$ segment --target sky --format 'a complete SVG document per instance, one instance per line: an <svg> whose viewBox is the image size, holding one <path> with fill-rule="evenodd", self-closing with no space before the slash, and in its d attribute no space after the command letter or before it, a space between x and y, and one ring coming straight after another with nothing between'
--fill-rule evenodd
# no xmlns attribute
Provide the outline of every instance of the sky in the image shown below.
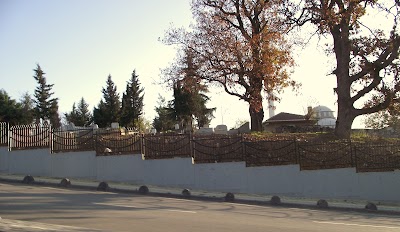
<svg viewBox="0 0 400 232"><path fill-rule="evenodd" d="M172 97L172 90L160 84L161 69L166 68L173 60L176 53L173 47L165 45L160 41L169 27L188 27L193 20L190 9L190 0L155 0L151 1L127 0L0 0L0 89L4 89L12 98L19 100L23 94L27 92L32 95L37 84L33 77L35 68L38 63L46 74L47 84L53 84L54 97L59 98L59 110L61 114L71 111L73 103L78 101L83 97L89 104L90 110L97 105L102 97L101 89L106 86L107 76L111 75L120 95L125 91L126 83L130 78L132 71L136 70L141 86L145 88L144 105L145 118L151 122L156 115L155 108L158 104L158 95L164 96L169 101ZM304 115L308 106L324 105L337 112L337 104L333 89L336 85L335 77L327 74L331 72L333 59L326 56L321 44L315 37L304 49L298 49L293 56L297 64L293 69L292 78L303 86L296 92L288 89L280 96L282 100L275 103L275 113L285 112ZM239 121L249 121L248 104L233 96L226 94L222 89L212 88L209 95L211 99L208 106L217 108L210 126L225 124L231 129ZM361 119L356 119L352 128L360 128L364 126ZM264 103L265 119L269 118L266 100Z"/></svg>

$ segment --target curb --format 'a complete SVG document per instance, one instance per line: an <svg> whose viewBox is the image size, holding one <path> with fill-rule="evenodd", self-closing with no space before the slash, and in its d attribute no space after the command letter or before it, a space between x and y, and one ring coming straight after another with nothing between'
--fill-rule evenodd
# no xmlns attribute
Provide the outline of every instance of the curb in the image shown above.
<svg viewBox="0 0 400 232"><path fill-rule="evenodd" d="M306 204L285 202L283 201L278 204L267 199L263 200L253 200L249 199L235 198L231 201L226 201L226 196L203 196L190 194L192 195L188 196L183 194L171 193L154 192L148 191L145 195L138 190L131 190L118 188L108 187L106 191L107 192L130 194L138 196L163 197L170 198L191 200L198 201L202 201L226 203L231 204L240 204L272 207L291 208L306 209L322 211L334 211L347 212L368 213L382 215L400 215L400 211L390 210L372 210L365 208L358 208L341 206L337 206L321 207L317 203L314 205ZM67 189L63 187L58 183L52 183L44 181L39 181L35 180L33 183L27 184L20 180L15 179L11 179L0 177L0 182L17 184L24 185L49 186L56 188L63 189ZM100 192L97 186L90 186L78 184L72 184L68 186L68 189L82 190L86 190Z"/></svg>

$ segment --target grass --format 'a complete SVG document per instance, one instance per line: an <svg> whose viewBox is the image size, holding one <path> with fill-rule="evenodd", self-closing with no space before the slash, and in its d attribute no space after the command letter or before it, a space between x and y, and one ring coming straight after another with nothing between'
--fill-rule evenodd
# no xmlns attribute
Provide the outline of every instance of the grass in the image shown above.
<svg viewBox="0 0 400 232"><path fill-rule="evenodd" d="M344 141L336 137L333 132L318 132L296 133L283 133L261 132L252 132L249 134L244 135L245 140L250 141L262 141L264 140L269 141L290 140L294 140L308 142L331 142ZM362 131L356 131L351 134L350 140L353 142L359 142L363 143L370 142L400 142L400 138L388 138L374 134L370 134Z"/></svg>

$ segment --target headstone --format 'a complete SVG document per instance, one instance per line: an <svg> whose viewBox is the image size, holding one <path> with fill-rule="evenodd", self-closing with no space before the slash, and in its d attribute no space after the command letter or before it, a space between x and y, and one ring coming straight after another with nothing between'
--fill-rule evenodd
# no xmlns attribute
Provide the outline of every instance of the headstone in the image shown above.
<svg viewBox="0 0 400 232"><path fill-rule="evenodd" d="M217 125L214 130L215 135L216 134L219 134L226 135L228 131L227 128L227 126L225 125Z"/></svg>
<svg viewBox="0 0 400 232"><path fill-rule="evenodd" d="M118 122L115 122L111 123L111 128L114 129L118 129L119 127L119 123Z"/></svg>
<svg viewBox="0 0 400 232"><path fill-rule="evenodd" d="M202 126L199 130L195 131L195 134L208 135L213 134L214 132L213 128L203 127Z"/></svg>

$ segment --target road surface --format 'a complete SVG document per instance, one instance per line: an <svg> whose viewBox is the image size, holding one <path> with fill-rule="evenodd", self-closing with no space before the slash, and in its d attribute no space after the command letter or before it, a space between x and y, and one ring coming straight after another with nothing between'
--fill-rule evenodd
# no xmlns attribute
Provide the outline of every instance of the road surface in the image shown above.
<svg viewBox="0 0 400 232"><path fill-rule="evenodd" d="M246 205L231 203L202 201L133 195L127 194L56 188L41 186L0 183L0 231L10 230L10 223L19 222L33 228L50 228L54 225L61 226L67 226L65 231L76 228L106 231L143 231L205 232L224 231L228 232L243 231L255 232L260 231L294 231L298 232L307 231L321 231L328 232L339 231L343 232L352 231L374 232L379 231L400 231L400 218L396 216L376 215L378 214L335 211L329 211L276 207ZM52 231L61 231L60 227Z"/></svg>

